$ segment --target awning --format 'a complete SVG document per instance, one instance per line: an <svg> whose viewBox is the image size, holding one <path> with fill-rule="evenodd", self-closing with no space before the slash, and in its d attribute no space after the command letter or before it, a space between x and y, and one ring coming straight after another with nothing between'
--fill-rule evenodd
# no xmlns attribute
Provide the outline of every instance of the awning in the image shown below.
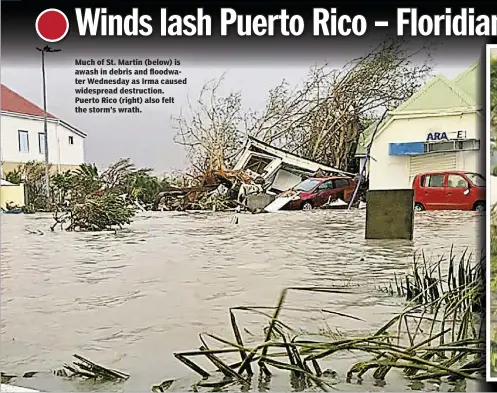
<svg viewBox="0 0 497 393"><path fill-rule="evenodd" d="M420 154L425 154L425 142L408 142L406 143L389 143L389 155L394 156L408 156Z"/></svg>

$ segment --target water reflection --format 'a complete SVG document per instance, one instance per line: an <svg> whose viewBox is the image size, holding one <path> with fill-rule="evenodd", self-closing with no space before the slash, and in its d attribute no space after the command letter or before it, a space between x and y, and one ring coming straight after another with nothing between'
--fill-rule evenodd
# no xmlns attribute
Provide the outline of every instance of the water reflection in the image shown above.
<svg viewBox="0 0 497 393"><path fill-rule="evenodd" d="M374 291L375 286L405 272L415 250L423 249L429 258L449 253L452 243L457 253L468 247L478 252L480 239L477 233L481 217L474 213L423 213L415 215L415 241L364 241L365 212L318 211L255 215L240 215L239 225L231 225L231 214L197 213L147 213L137 218L131 228L115 234L50 233L50 217L14 215L2 217L1 272L2 338L2 369L12 373L56 368L69 361L73 353L80 353L96 361L129 372L132 377L123 385L91 385L64 381L42 374L27 382L29 386L54 391L147 391L152 384L168 378L180 378L173 390L186 390L197 378L171 355L175 351L198 348L198 332L209 331L230 337L228 307L241 305L274 305L281 288L298 285L335 285L347 282L354 286L354 294L317 295L306 293L291 293L288 303L297 308L324 308L361 317L365 322L354 321L331 314L284 312L290 323L303 330L316 330L329 326L347 335L374 330L404 305L402 301ZM365 380L363 386L338 383L340 390L405 390L404 380L394 377L386 387L373 387L373 381ZM254 381L253 390L285 390L288 386L288 377L275 375L271 381ZM247 331L259 336L262 328L261 320L249 313L239 317ZM347 361L332 365L342 376L347 370Z"/></svg>

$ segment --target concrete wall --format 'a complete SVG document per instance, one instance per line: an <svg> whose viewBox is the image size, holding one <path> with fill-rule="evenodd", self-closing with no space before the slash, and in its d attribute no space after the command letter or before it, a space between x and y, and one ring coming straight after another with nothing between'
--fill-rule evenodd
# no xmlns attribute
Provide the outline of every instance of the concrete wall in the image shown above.
<svg viewBox="0 0 497 393"><path fill-rule="evenodd" d="M428 133L433 132L454 132L460 130L466 131L466 139L480 139L481 146L479 151L457 151L457 169L477 172L481 173L479 154L483 151L485 141L481 139L478 129L478 123L479 119L476 113L444 115L425 117L407 117L394 119L385 129L378 133L372 145L369 171L370 189L374 190L397 189L403 189L410 188L410 161L409 156L389 156L389 143L416 142L425 141Z"/></svg>
<svg viewBox="0 0 497 393"><path fill-rule="evenodd" d="M24 190L24 184L19 185L5 186L0 186L0 204L1 208L6 209L6 203L8 202L14 205L21 207L25 205Z"/></svg>
<svg viewBox="0 0 497 393"><path fill-rule="evenodd" d="M367 198L366 223L366 239L398 239L413 240L414 213L413 206L414 193L412 189L406 190L378 190L368 191Z"/></svg>
<svg viewBox="0 0 497 393"><path fill-rule="evenodd" d="M261 210L263 209L275 200L275 196L266 194L251 194L253 195L248 195L245 203L247 207L251 210Z"/></svg>
<svg viewBox="0 0 497 393"><path fill-rule="evenodd" d="M2 162L11 163L23 163L34 160L37 161L45 161L44 153L40 153L38 134L44 132L44 123L42 119L22 118L22 117L7 115L2 113L0 125L1 127L1 158ZM77 166L84 162L84 138L63 125L53 121L49 121L47 129L48 133L49 157L49 161L55 165ZM29 152L19 152L18 130L28 131L29 143ZM69 144L69 136L72 136L74 144Z"/></svg>

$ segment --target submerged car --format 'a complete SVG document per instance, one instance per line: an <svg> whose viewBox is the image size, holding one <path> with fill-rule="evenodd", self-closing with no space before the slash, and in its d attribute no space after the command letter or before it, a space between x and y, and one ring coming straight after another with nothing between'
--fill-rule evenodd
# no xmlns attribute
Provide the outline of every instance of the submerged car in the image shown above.
<svg viewBox="0 0 497 393"><path fill-rule="evenodd" d="M328 202L340 199L346 202L350 200L354 191L356 184L352 178L333 176L335 177L315 178L310 178L303 181L291 189L279 195L282 197L292 197L291 201L285 206L285 210L310 210L321 207Z"/></svg>
<svg viewBox="0 0 497 393"><path fill-rule="evenodd" d="M484 177L476 173L461 171L442 171L438 172L427 172L416 175L413 181L414 197L415 204L414 207L416 211L431 210L467 210L484 211L486 206L486 187Z"/></svg>

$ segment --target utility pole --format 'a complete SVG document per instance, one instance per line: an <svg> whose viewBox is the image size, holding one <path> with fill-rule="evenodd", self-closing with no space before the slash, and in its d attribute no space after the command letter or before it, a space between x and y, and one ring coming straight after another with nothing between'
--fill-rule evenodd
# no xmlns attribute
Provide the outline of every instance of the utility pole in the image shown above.
<svg viewBox="0 0 497 393"><path fill-rule="evenodd" d="M46 188L45 193L48 200L50 196L49 179L50 174L49 169L50 165L49 158L47 123L47 114L46 91L46 87L45 64L45 52L51 53L56 52L60 52L60 49L53 49L48 46L44 46L46 47L36 49L41 52L42 81L43 87L43 99L44 121L44 131L45 163L45 186Z"/></svg>

